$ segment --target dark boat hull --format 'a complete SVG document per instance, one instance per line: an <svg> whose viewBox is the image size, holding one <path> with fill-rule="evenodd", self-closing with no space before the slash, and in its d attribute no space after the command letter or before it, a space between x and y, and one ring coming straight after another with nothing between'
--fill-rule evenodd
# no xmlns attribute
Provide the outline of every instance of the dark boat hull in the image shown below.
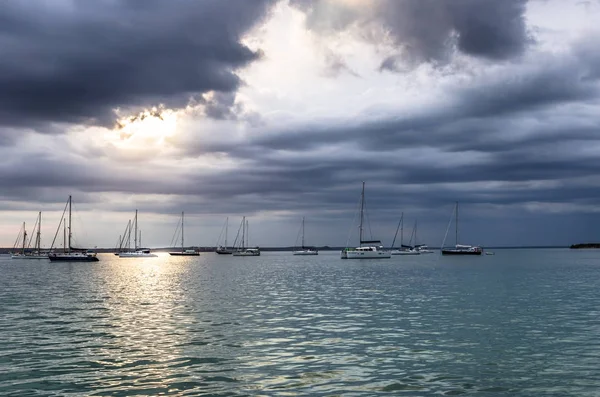
<svg viewBox="0 0 600 397"><path fill-rule="evenodd" d="M471 256L478 256L482 255L482 251L465 251L447 250L443 250L441 251L442 255L459 255L466 256L464 255Z"/></svg>
<svg viewBox="0 0 600 397"><path fill-rule="evenodd" d="M96 262L100 260L96 256L82 257L84 256L79 257L59 256L49 256L48 259L52 262Z"/></svg>
<svg viewBox="0 0 600 397"><path fill-rule="evenodd" d="M174 256L200 256L200 253L198 252L193 253L177 252L169 252L169 255Z"/></svg>
<svg viewBox="0 0 600 397"><path fill-rule="evenodd" d="M217 251L219 250L215 251L217 254L222 255L231 255L232 253L232 251Z"/></svg>

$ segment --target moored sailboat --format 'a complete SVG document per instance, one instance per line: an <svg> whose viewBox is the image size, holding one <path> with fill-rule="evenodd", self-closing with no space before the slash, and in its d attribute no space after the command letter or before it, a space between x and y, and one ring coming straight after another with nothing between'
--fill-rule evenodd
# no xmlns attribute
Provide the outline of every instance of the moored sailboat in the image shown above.
<svg viewBox="0 0 600 397"><path fill-rule="evenodd" d="M170 252L168 253L172 256L198 256L201 254L195 250L191 249L186 250L184 247L184 212L182 212L181 215L181 221L180 225L181 229L181 252Z"/></svg>
<svg viewBox="0 0 600 397"><path fill-rule="evenodd" d="M444 248L445 242L447 235L452 219L451 219L446 232L446 235L442 244L441 253L443 255L482 255L483 251L482 247L460 244L459 243L459 234L458 217L459 211L458 202L456 202L455 207L455 246L448 248Z"/></svg>
<svg viewBox="0 0 600 397"><path fill-rule="evenodd" d="M71 220L72 206L72 198L70 194L67 204L68 208L68 226L65 222L65 213L67 208L65 208L51 247L51 251L48 256L49 260L55 262L92 262L99 261L99 259L96 255L96 253L91 250L79 249L75 249L71 247L72 237L72 224ZM63 237L64 241L63 248L63 252L52 251L56 238L61 227L61 223L63 226Z"/></svg>
<svg viewBox="0 0 600 397"><path fill-rule="evenodd" d="M120 252L118 256L121 258L127 258L150 257L157 257L157 255L153 253L148 249L144 249L140 248L141 244L141 230L138 236L138 210L136 209L133 223L134 235L134 247L133 251L128 251ZM128 242L130 245L131 237L131 227L129 227L128 234ZM139 245L137 244L139 240Z"/></svg>
<svg viewBox="0 0 600 397"><path fill-rule="evenodd" d="M346 248L340 252L341 259L380 259L391 258L391 252L384 250L380 240L363 240L364 213L365 199L365 183L363 180L362 184L362 188L360 210L359 241L359 246L354 248Z"/></svg>
<svg viewBox="0 0 600 397"><path fill-rule="evenodd" d="M231 255L233 251L229 248L228 247L228 240L227 242L228 234L228 218L227 216L226 221L224 226L225 236L224 245L218 245L218 246L215 251L217 254L224 255ZM219 241L216 243L218 244L220 240L221 236L219 236ZM223 228L221 232L222 234L223 232Z"/></svg>
<svg viewBox="0 0 600 397"><path fill-rule="evenodd" d="M249 239L249 225L244 216L242 222L240 226L242 230L242 234L241 243L237 250L233 251L232 256L260 256L260 251L258 247L252 248L247 247ZM238 237L239 235L239 229L238 231ZM236 238L237 241L237 235ZM235 241L234 244L235 247Z"/></svg>
<svg viewBox="0 0 600 397"><path fill-rule="evenodd" d="M314 248L309 247L305 247L305 240L304 236L305 228L305 220L303 216L302 220L301 229L302 238L301 236L301 244L302 244L300 249L296 249L293 251L293 255L318 255L318 250Z"/></svg>
<svg viewBox="0 0 600 397"><path fill-rule="evenodd" d="M404 217L403 213L402 213L392 244L391 251L391 255L420 255L420 252L410 245L406 246L403 243L403 229ZM400 242L400 249L394 249L395 243L396 238L398 233L398 229L400 229L400 235L401 233ZM414 229L413 232L414 234Z"/></svg>

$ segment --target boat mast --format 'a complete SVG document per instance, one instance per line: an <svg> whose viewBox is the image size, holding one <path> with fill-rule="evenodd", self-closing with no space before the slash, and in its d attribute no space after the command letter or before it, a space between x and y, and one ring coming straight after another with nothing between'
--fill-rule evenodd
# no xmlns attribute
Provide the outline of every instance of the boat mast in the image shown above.
<svg viewBox="0 0 600 397"><path fill-rule="evenodd" d="M246 247L249 248L249 222L250 221L246 220Z"/></svg>
<svg viewBox="0 0 600 397"><path fill-rule="evenodd" d="M395 245L396 238L399 230L401 226L401 224L403 220L403 212L402 215L397 227L392 244L391 248L393 249Z"/></svg>
<svg viewBox="0 0 600 397"><path fill-rule="evenodd" d="M360 242L360 246L362 246L363 236L363 217L364 203L364 199L365 183L363 180L362 185L361 200L360 219L359 234Z"/></svg>
<svg viewBox="0 0 600 397"><path fill-rule="evenodd" d="M227 243L228 227L228 216L226 219L225 238L225 250L227 247Z"/></svg>
<svg viewBox="0 0 600 397"><path fill-rule="evenodd" d="M401 218L401 242L400 240L401 244L401 251L403 247L403 213L402 211Z"/></svg>
<svg viewBox="0 0 600 397"><path fill-rule="evenodd" d="M37 251L38 255L41 253L41 223L42 221L41 216L41 212L40 210L38 217L39 217L38 222L38 228L36 240Z"/></svg>
<svg viewBox="0 0 600 397"><path fill-rule="evenodd" d="M184 213L182 210L181 228L182 228L181 232L181 236L182 252L184 251Z"/></svg>
<svg viewBox="0 0 600 397"><path fill-rule="evenodd" d="M72 209L71 211L72 203L72 197L73 196L69 195L69 215L68 234L68 252L70 252L71 248L72 229L70 228L72 227L71 220L71 215Z"/></svg>
<svg viewBox="0 0 600 397"><path fill-rule="evenodd" d="M136 208L135 212L134 223L134 251L137 251L138 247L138 240L137 217L138 211Z"/></svg>
<svg viewBox="0 0 600 397"><path fill-rule="evenodd" d="M246 222L245 217L244 215L242 222L242 247L240 248L244 249L245 247L245 236Z"/></svg>
<svg viewBox="0 0 600 397"><path fill-rule="evenodd" d="M66 227L66 223L63 218L63 252L67 253L67 249L66 246L67 244L66 239L67 241L66 234L67 234Z"/></svg>
<svg viewBox="0 0 600 397"><path fill-rule="evenodd" d="M304 237L304 231L305 219L303 216L302 221L302 249L304 249L305 242Z"/></svg>
<svg viewBox="0 0 600 397"><path fill-rule="evenodd" d="M25 255L25 251L26 241L27 234L25 224L25 222L23 222L23 237L22 250L22 254Z"/></svg>
<svg viewBox="0 0 600 397"><path fill-rule="evenodd" d="M456 202L456 210L455 233L456 245L460 244L459 243L458 225L458 217L459 213L458 202Z"/></svg>

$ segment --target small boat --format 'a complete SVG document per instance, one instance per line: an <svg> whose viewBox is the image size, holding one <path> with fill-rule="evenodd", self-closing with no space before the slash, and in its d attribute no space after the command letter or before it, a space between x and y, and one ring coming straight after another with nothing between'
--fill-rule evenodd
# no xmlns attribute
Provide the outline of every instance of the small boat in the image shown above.
<svg viewBox="0 0 600 397"><path fill-rule="evenodd" d="M392 244L391 255L420 255L420 252L413 247L409 245L403 245L403 213L401 213L401 217L399 222L397 228ZM400 231L400 249L394 249L395 243L399 229ZM414 228L413 233L414 235Z"/></svg>
<svg viewBox="0 0 600 397"><path fill-rule="evenodd" d="M309 247L305 247L304 230L305 232L305 221L304 217L302 218L301 231L302 236L301 238L302 244L300 249L296 249L293 251L293 255L300 255L305 256L314 255L318 255L318 250Z"/></svg>
<svg viewBox="0 0 600 397"><path fill-rule="evenodd" d="M234 256L260 256L260 250L258 247L254 248L247 248L249 239L249 225L244 215L240 227L242 231L242 236L239 248L231 253ZM240 229L238 229L238 234L234 242L234 246L236 245L236 241L239 236Z"/></svg>
<svg viewBox="0 0 600 397"><path fill-rule="evenodd" d="M388 259L392 257L390 251L385 250L380 240L363 240L364 213L365 195L365 183L363 180L362 185L360 213L359 238L359 247L353 248L346 248L341 251L340 255L341 259Z"/></svg>
<svg viewBox="0 0 600 397"><path fill-rule="evenodd" d="M215 251L217 254L224 255L231 255L233 251L227 246L228 228L228 218L227 216L226 221L224 227L225 235L224 246L220 245L219 244ZM220 241L221 236L219 236L219 242L218 240L217 245ZM223 233L223 229L222 228L221 233L222 234Z"/></svg>
<svg viewBox="0 0 600 397"><path fill-rule="evenodd" d="M260 256L260 250L257 248L245 248L233 252L232 255L235 256Z"/></svg>
<svg viewBox="0 0 600 397"><path fill-rule="evenodd" d="M485 255L491 255L489 256L494 255L496 254L493 252L487 251L486 250Z"/></svg>
<svg viewBox="0 0 600 397"><path fill-rule="evenodd" d="M415 245L415 249L422 254L429 254L434 252L434 251L429 249L427 245L421 244L419 245Z"/></svg>
<svg viewBox="0 0 600 397"><path fill-rule="evenodd" d="M181 251L179 252L170 252L168 253L172 256L198 256L201 254L195 250L191 249L184 249L184 212L182 212L181 215ZM179 227L176 229L179 230Z"/></svg>
<svg viewBox="0 0 600 397"><path fill-rule="evenodd" d="M453 219L451 219L446 232L446 235L442 244L441 255L473 255L475 256L482 255L483 251L482 247L460 244L458 243L459 239L458 229L458 202L456 202L455 207L455 246L448 248L444 248L445 241L447 236L448 230Z"/></svg>
<svg viewBox="0 0 600 397"><path fill-rule="evenodd" d="M67 203L68 209L68 228L65 222L65 213L67 209L66 207L64 211L57 231L58 235L62 222L63 227L64 247L65 247L63 252L56 252L52 251L52 247L54 246L54 240L51 247L51 252L48 255L49 260L53 262L93 262L100 261L93 250L75 249L71 247L72 235L71 219L72 207L72 198L70 195ZM67 234L69 238L66 238Z"/></svg>
<svg viewBox="0 0 600 397"><path fill-rule="evenodd" d="M121 258L130 258L149 257L157 257L157 255L153 253L148 249L137 249L139 250L124 252L122 252L117 255Z"/></svg>
<svg viewBox="0 0 600 397"><path fill-rule="evenodd" d="M119 258L129 258L152 257L157 257L157 255L153 253L148 249L141 248L141 231L138 232L138 210L136 209L133 223L134 241L134 247L133 251L124 251L118 253ZM127 238L127 242L129 246L131 239L131 234L132 228L130 223L128 227L130 228L126 229L128 233Z"/></svg>

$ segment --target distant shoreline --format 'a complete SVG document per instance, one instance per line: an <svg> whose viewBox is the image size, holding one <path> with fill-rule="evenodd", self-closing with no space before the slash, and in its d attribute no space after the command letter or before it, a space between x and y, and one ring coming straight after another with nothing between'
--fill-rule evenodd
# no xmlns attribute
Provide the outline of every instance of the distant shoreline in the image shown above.
<svg viewBox="0 0 600 397"><path fill-rule="evenodd" d="M600 243L580 243L578 244L574 244L570 246L570 249L596 249L600 248Z"/></svg>

